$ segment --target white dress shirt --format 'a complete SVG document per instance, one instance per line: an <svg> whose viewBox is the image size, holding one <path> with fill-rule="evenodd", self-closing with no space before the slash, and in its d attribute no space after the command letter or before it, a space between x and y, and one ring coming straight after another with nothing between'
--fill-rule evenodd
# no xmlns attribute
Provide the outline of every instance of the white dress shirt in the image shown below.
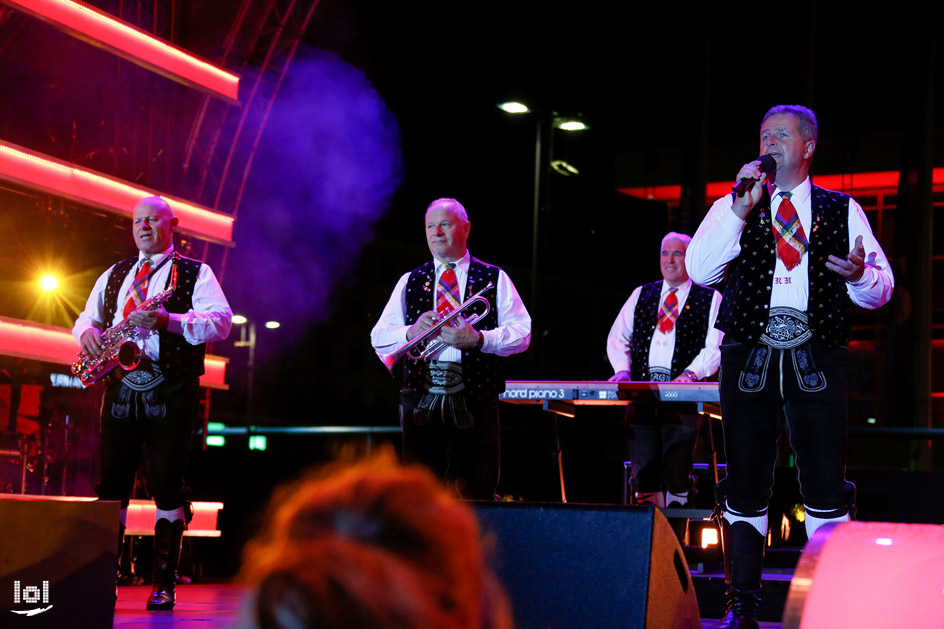
<svg viewBox="0 0 944 629"><path fill-rule="evenodd" d="M192 297L193 308L185 313L168 313L169 319L166 331L182 335L189 344L194 345L227 338L232 324L232 312L214 273L208 265L202 263ZM104 303L105 291L113 266L105 271L97 280L88 299L85 309L79 316L73 328L73 336L81 344L81 335L90 328L112 327L124 319L123 310L140 263L146 256L139 252L139 262L126 276L118 293L116 311L112 321L104 322ZM173 264L170 260L158 269L162 261L173 253L173 247L150 257L155 270L148 279L147 298L153 297L164 290ZM141 338L136 342L146 357L153 361L159 360L160 347L158 330L140 329Z"/></svg>
<svg viewBox="0 0 944 629"><path fill-rule="evenodd" d="M607 341L607 354L615 373L622 371L630 371L631 361L630 345L634 329L634 315L642 287L635 289L620 311L610 330ZM714 290L710 307L708 326L704 347L686 368L696 374L697 379L703 379L712 375L717 371L720 364L720 345L723 333L714 327L721 303L721 294ZM670 372L675 348L676 325L667 333L660 331L657 325L653 333L649 355L649 367L663 367ZM688 280L676 290L679 314L683 311L692 286L692 281ZM671 288L667 282L663 281L659 302L661 306Z"/></svg>
<svg viewBox="0 0 944 629"><path fill-rule="evenodd" d="M498 327L490 330L481 330L484 341L480 351L501 356L507 356L525 351L529 346L531 334L531 318L508 275L500 269L497 287L497 304L490 304L491 308L497 308ZM410 327L405 320L406 307L405 288L411 272L406 272L398 281L377 323L371 331L371 342L376 352L384 354L392 353L407 343L406 334ZM462 259L456 262L454 268L460 292L467 299L472 295L465 295L471 258L467 250ZM461 350L446 346L431 359L461 363ZM443 261L434 260L436 273L434 285L438 287L439 278L447 266ZM430 291L431 300L428 310L435 310L436 291Z"/></svg>
<svg viewBox="0 0 944 629"><path fill-rule="evenodd" d="M740 253L740 238L746 223L733 212L733 195L728 194L715 202L696 232L686 252L686 268L692 280L705 285L717 284L723 279L728 266ZM846 282L847 291L853 303L868 309L878 308L890 300L894 287L894 277L884 252L873 234L867 218L861 206L851 197L849 203L848 227L850 250L854 248L857 236L862 236L866 257L866 264L862 277L856 282ZM805 312L808 306L809 289L808 272L808 254L803 254L799 265L790 271L777 257L771 293L770 307L785 306ZM812 221L811 196L812 185L808 176L802 183L792 190L791 198L806 236L810 241ZM775 187L771 194L771 216L775 216L782 200L781 191Z"/></svg>

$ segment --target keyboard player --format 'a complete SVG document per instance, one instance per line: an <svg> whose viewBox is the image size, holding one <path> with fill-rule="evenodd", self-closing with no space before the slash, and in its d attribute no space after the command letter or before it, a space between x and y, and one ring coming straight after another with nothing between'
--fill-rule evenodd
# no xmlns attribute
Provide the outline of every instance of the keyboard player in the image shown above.
<svg viewBox="0 0 944 629"><path fill-rule="evenodd" d="M670 231L663 239L660 250L660 268L664 279L637 287L623 306L611 328L607 341L607 354L615 373L609 381L628 381L693 382L706 379L717 372L720 362L720 344L723 333L714 327L721 300L719 291L695 284L689 279L685 266L685 254L691 237ZM629 451L632 468L632 487L637 503L679 507L688 506L693 492L693 451L697 437L699 417L694 404L660 404L646 402L627 405L626 422L632 429Z"/></svg>

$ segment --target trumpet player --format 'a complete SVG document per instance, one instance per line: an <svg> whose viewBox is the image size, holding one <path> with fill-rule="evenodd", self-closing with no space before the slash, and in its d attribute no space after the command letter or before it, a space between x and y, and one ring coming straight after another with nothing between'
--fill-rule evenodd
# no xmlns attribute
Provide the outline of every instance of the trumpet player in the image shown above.
<svg viewBox="0 0 944 629"><path fill-rule="evenodd" d="M95 359L109 350L102 332L127 318L139 330L140 338L135 341L141 353L140 363L132 370L115 369L106 376L101 416L100 481L96 488L99 499L121 501L120 544L127 520L127 509L142 451L146 452L148 489L156 504L153 573L153 589L146 604L148 610L169 610L175 605L175 578L184 530L192 514L184 478L199 401L199 376L203 374L205 342L226 339L231 329L232 312L212 269L202 262L174 255L173 234L179 224L169 204L160 197L147 197L138 202L132 212L132 232L138 255L114 264L99 277L72 331L85 354ZM166 302L152 311L140 306L143 302L167 289L176 266L176 287Z"/></svg>
<svg viewBox="0 0 944 629"><path fill-rule="evenodd" d="M456 490L462 498L494 500L500 465L500 437L498 396L504 389L503 358L526 350L530 342L531 318L508 275L500 268L471 257L466 247L471 226L465 209L456 199L444 198L432 201L425 214L426 239L433 259L401 277L371 334L372 345L378 353L392 353L418 338L425 346L424 332L430 342L441 341L441 348L418 360L404 357L404 387L401 391L400 416L403 460L424 464L447 482L455 481ZM471 326L467 320L476 307L462 308L463 301L481 290L491 309ZM461 313L436 329L437 323L458 309Z"/></svg>

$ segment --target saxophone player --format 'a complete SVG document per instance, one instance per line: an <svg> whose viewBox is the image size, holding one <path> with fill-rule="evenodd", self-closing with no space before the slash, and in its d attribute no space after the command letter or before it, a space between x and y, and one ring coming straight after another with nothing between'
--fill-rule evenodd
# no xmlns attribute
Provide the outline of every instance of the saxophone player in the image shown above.
<svg viewBox="0 0 944 629"><path fill-rule="evenodd" d="M139 255L116 263L98 278L72 332L84 352L94 359L107 350L101 333L126 318L139 329L140 364L132 371L116 370L107 376L101 414L100 482L95 489L100 499L122 502L119 547L127 521L127 509L143 448L147 452L147 487L156 504L153 571L154 585L146 605L149 610L171 610L175 603L174 585L184 529L192 514L184 478L199 401L199 376L203 373L205 342L226 339L232 325L232 311L212 270L204 263L176 255L172 236L179 223L168 202L158 196L141 199L133 209L132 233ZM164 305L152 310L140 309L141 303L167 289L174 269L176 273L176 288Z"/></svg>

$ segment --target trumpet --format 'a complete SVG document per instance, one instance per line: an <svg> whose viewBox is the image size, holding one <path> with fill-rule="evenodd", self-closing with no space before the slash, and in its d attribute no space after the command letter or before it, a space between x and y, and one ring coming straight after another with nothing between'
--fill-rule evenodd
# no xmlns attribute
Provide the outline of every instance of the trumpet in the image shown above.
<svg viewBox="0 0 944 629"><path fill-rule="evenodd" d="M490 312L490 305L488 300L482 295L494 286L490 281L487 286L461 304L458 308L442 318L432 326L400 348L388 354L376 353L392 375L394 367L400 359L406 356L414 360L427 360L441 350L446 344L441 340L434 340L444 326L449 325L456 320L467 323L473 326ZM484 312L474 313L466 319L462 314L477 303L483 303L485 308Z"/></svg>

